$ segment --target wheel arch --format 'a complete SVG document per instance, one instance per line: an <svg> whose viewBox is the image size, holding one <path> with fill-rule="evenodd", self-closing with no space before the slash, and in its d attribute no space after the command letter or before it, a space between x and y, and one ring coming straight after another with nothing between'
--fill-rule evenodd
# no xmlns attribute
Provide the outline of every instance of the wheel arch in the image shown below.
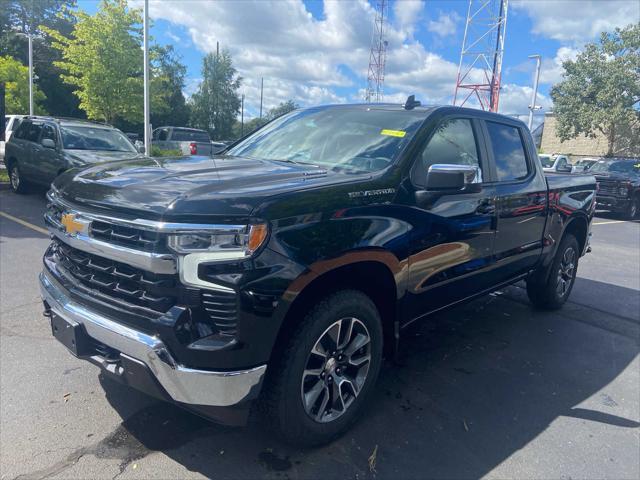
<svg viewBox="0 0 640 480"><path fill-rule="evenodd" d="M375 304L380 314L384 336L383 341L385 348L385 354L392 354L395 347L395 334L397 330L398 312L397 314L398 289L396 278L388 265L383 262L374 260L362 260L341 265L321 273L311 270L306 274L301 276L285 294L285 298L289 296L294 296L282 320L272 352L272 358L280 353L286 346L287 341L295 329L297 324L314 304L332 293L342 290L357 290L368 296Z"/></svg>
<svg viewBox="0 0 640 480"><path fill-rule="evenodd" d="M576 238L580 249L580 257L585 253L589 231L588 222L587 217L581 216L576 216L570 219L564 229L558 245L566 235L571 234Z"/></svg>

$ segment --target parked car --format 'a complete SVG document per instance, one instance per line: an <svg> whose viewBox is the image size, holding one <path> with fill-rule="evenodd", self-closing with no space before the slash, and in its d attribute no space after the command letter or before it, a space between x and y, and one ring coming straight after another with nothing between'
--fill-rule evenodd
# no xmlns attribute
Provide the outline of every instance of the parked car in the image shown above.
<svg viewBox="0 0 640 480"><path fill-rule="evenodd" d="M572 173L584 173L588 171L594 164L598 162L599 158L582 158L576 162L573 166Z"/></svg>
<svg viewBox="0 0 640 480"><path fill-rule="evenodd" d="M30 184L50 185L57 176L69 169L99 163L132 158L140 155L122 132L108 125L73 119L59 119L47 117L25 117L6 145L6 162L11 188L17 193L23 193L27 191Z"/></svg>
<svg viewBox="0 0 640 480"><path fill-rule="evenodd" d="M0 142L0 162L3 162L5 157L5 144L10 138L12 134L15 130L24 116L22 115L5 115L5 127L4 138Z"/></svg>
<svg viewBox="0 0 640 480"><path fill-rule="evenodd" d="M565 303L573 287L580 257L589 249L589 230L595 206L595 179L586 175L544 175L527 125L516 119L479 110L454 107L421 107L411 100L405 105L337 105L297 110L278 118L230 148L213 162L206 157L146 158L99 166L59 177L51 188L46 219L54 240L45 254L40 283L46 313L51 319L53 335L75 355L101 366L105 375L223 423L244 423L251 404L256 399L265 419L281 437L300 446L326 443L350 428L374 391L383 356L397 353L404 328L434 312L525 279L530 300L540 308L557 309Z"/></svg>
<svg viewBox="0 0 640 480"><path fill-rule="evenodd" d="M611 158L599 160L589 169L589 173L595 176L598 185L597 198L597 207L622 214L627 219L632 220L640 216L640 159Z"/></svg>
<svg viewBox="0 0 640 480"><path fill-rule="evenodd" d="M572 166L569 159L566 155L556 155L558 154L551 155L543 154L539 154L539 158L541 163L543 167L543 172L549 172L572 173Z"/></svg>
<svg viewBox="0 0 640 480"><path fill-rule="evenodd" d="M161 127L153 130L152 141L152 145L162 150L179 150L184 155L198 155L211 156L214 152L214 147L208 133L203 130L179 127Z"/></svg>

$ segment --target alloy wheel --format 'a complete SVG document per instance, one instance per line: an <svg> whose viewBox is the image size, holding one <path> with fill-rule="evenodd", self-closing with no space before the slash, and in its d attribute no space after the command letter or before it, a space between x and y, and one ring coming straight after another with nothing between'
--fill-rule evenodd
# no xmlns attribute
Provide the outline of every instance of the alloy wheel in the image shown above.
<svg viewBox="0 0 640 480"><path fill-rule="evenodd" d="M565 296L569 290L574 279L575 273L576 250L572 247L568 247L565 251L561 260L557 280L557 286L556 291L561 298Z"/></svg>
<svg viewBox="0 0 640 480"><path fill-rule="evenodd" d="M369 332L364 323L356 318L348 317L336 321L322 333L310 352L302 377L301 388L302 401L306 413L314 420L320 423L330 422L342 416L353 403L365 384L371 362L371 340Z"/></svg>
<svg viewBox="0 0 640 480"><path fill-rule="evenodd" d="M18 168L14 166L11 169L10 175L10 179L11 185L14 191L18 190L20 186L20 176Z"/></svg>

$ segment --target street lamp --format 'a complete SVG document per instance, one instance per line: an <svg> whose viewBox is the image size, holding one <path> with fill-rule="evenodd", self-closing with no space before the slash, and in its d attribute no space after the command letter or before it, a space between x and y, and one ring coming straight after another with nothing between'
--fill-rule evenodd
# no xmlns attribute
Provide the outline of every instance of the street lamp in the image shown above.
<svg viewBox="0 0 640 480"><path fill-rule="evenodd" d="M144 101L144 146L146 155L151 155L151 130L150 121L149 84L149 55L148 40L149 30L148 0L144 0L143 19L143 59L144 65L143 69L144 83L143 93Z"/></svg>
<svg viewBox="0 0 640 480"><path fill-rule="evenodd" d="M33 34L27 33L17 32L17 35L25 36L28 40L28 62L29 66L28 70L29 82L29 115L33 116L34 112L33 107L33 44Z"/></svg>
<svg viewBox="0 0 640 480"><path fill-rule="evenodd" d="M528 127L530 131L532 129L533 117L533 111L542 107L536 107L537 94L538 86L541 64L541 55L535 54L536 55L531 55L527 58L536 59L536 69L534 79L533 89L531 103L529 106L529 110Z"/></svg>

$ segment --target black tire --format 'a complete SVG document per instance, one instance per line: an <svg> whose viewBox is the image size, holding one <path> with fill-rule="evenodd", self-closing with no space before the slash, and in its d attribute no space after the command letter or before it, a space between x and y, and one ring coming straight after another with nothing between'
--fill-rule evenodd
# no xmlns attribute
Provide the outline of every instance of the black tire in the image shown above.
<svg viewBox="0 0 640 480"><path fill-rule="evenodd" d="M380 316L374 304L369 297L359 291L343 290L330 295L313 306L291 336L279 357L270 367L260 406L265 420L276 434L286 442L297 445L314 446L325 444L342 434L355 422L372 393L380 368L382 356L383 333ZM366 357L371 358L359 388L354 387L358 381L351 369L364 367L352 366ZM338 328L338 350L336 354L332 353L332 334L336 329L335 324L343 321ZM356 345L360 345L367 333L370 341L350 354L346 359L352 337ZM318 384L321 391L312 402L313 394ZM342 409L333 409L336 400L341 400ZM326 356L311 351L316 348L325 351ZM317 369L321 374L303 374ZM341 351L339 343L345 338ZM319 362L311 369L311 362ZM342 324L347 327L340 333ZM347 339L345 333L351 334ZM361 356L353 360L356 355Z"/></svg>
<svg viewBox="0 0 640 480"><path fill-rule="evenodd" d="M27 193L29 189L29 185L22 175L18 165L13 161L10 165L9 163L8 171L9 181L11 189L16 193L21 194Z"/></svg>
<svg viewBox="0 0 640 480"><path fill-rule="evenodd" d="M568 298L574 285L577 272L580 253L578 243L575 237L571 234L566 234L562 240L559 246L549 272L548 278L542 281L534 276L527 280L527 293L529 298L533 305L539 308L547 310L553 310L561 308Z"/></svg>
<svg viewBox="0 0 640 480"><path fill-rule="evenodd" d="M631 200L624 214L625 219L629 220L633 220L639 216L640 212L640 196L636 194Z"/></svg>

